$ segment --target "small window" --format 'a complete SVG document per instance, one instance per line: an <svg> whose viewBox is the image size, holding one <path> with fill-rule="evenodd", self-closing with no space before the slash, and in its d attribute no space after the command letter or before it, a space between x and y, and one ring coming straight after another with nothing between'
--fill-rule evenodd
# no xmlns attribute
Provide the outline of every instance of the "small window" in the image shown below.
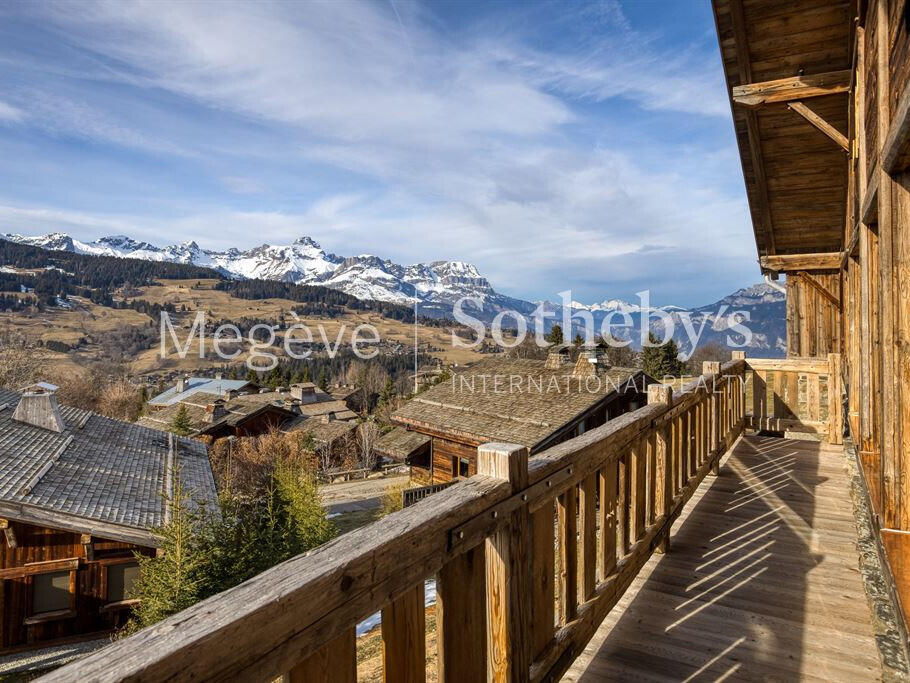
<svg viewBox="0 0 910 683"><path fill-rule="evenodd" d="M32 614L36 615L51 612L72 609L72 595L70 590L71 580L71 571L61 571L50 573L33 575L33 601Z"/></svg>
<svg viewBox="0 0 910 683"><path fill-rule="evenodd" d="M461 458L459 462L459 477L469 477L469 460L466 458Z"/></svg>
<svg viewBox="0 0 910 683"><path fill-rule="evenodd" d="M129 563L114 564L107 567L107 602L119 602L133 598L133 587L139 575L139 563L131 562Z"/></svg>

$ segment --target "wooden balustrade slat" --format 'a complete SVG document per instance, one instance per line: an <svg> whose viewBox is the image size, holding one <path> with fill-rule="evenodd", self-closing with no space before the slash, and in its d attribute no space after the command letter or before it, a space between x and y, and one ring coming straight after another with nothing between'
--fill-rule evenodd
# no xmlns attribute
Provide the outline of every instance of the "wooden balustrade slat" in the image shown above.
<svg viewBox="0 0 910 683"><path fill-rule="evenodd" d="M618 538L617 546L618 546L620 557L624 555L628 552L630 546L629 533L629 509L628 454L624 454L617 460L617 494L618 498L617 507L617 522L616 526Z"/></svg>
<svg viewBox="0 0 910 683"><path fill-rule="evenodd" d="M644 533L646 513L646 481L647 443L644 438L640 438L633 446L629 455L630 527L629 539L633 543Z"/></svg>
<svg viewBox="0 0 910 683"><path fill-rule="evenodd" d="M290 670L287 677L289 683L354 683L357 679L356 661L357 663L355 628L352 626L314 652Z"/></svg>
<svg viewBox="0 0 910 683"><path fill-rule="evenodd" d="M656 497L656 485L654 473L656 468L656 453L650 438L647 447L647 469L646 473L647 491L646 516L645 524L648 526L654 523L657 517L655 501Z"/></svg>
<svg viewBox="0 0 910 683"><path fill-rule="evenodd" d="M582 600L586 600L593 594L596 584L597 554L596 509L596 497L597 473L591 473L583 480L579 490L579 509L580 519L579 526L580 532L579 536L580 548L579 552L578 575L579 594Z"/></svg>
<svg viewBox="0 0 910 683"><path fill-rule="evenodd" d="M421 582L382 610L381 619L383 677L384 683L420 683L426 680L426 640L424 584Z"/></svg>
<svg viewBox="0 0 910 683"><path fill-rule="evenodd" d="M617 480L618 464L614 462L606 465L599 473L600 493L601 562L600 573L600 581L605 580L613 571L616 566L617 558Z"/></svg>
<svg viewBox="0 0 910 683"><path fill-rule="evenodd" d="M557 505L559 537L558 541L560 556L559 577L559 623L564 625L575 618L578 603L577 594L577 487L573 485L559 496Z"/></svg>
<svg viewBox="0 0 910 683"><path fill-rule="evenodd" d="M532 551L531 556L532 569L531 590L531 648L532 658L537 658L552 641L555 630L555 546L554 542L555 522L555 501L551 500L531 514Z"/></svg>
<svg viewBox="0 0 910 683"><path fill-rule="evenodd" d="M485 680L487 675L485 563L484 544L480 544L445 564L437 575L437 669L439 683L458 683L471 680Z"/></svg>

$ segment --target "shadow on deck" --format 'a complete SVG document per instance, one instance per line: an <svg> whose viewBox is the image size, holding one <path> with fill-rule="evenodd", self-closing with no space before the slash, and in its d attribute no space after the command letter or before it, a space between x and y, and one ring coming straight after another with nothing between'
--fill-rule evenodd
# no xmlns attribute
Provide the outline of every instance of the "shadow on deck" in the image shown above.
<svg viewBox="0 0 910 683"><path fill-rule="evenodd" d="M673 533L670 554L653 556L563 679L568 681L773 679L876 680L882 676L866 596L858 567L855 524L842 447L821 443L755 436L742 438L723 463L720 477L706 479L688 504Z"/></svg>

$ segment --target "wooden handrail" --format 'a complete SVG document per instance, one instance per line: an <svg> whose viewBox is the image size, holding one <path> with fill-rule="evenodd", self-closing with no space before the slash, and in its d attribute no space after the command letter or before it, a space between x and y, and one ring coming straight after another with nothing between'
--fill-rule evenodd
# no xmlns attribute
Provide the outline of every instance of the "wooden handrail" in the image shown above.
<svg viewBox="0 0 910 683"><path fill-rule="evenodd" d="M439 680L557 680L582 649L652 553L669 550L670 528L703 478L712 472L744 427L746 365L741 358L723 365L713 364L675 396L668 386L651 388L648 405L528 459L527 449L511 444L488 444L479 448L479 473L420 502L284 563L141 632L49 674L44 680L163 680L175 678L271 680L290 671L292 680L326 679L351 681L356 673L355 624L381 609L386 656L407 652L409 643L421 637L423 580L436 575ZM385 661L386 680L422 680L420 652L401 661ZM559 553L561 571L554 584L555 555ZM554 626L554 603L558 604L559 624Z"/></svg>

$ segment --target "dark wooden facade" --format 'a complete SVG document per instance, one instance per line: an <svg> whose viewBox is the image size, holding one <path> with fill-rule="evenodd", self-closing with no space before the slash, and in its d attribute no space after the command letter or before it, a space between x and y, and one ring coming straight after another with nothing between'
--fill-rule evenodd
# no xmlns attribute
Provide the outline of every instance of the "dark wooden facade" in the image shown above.
<svg viewBox="0 0 910 683"><path fill-rule="evenodd" d="M849 432L858 453L874 517L905 614L910 613L910 393L910 87L910 7L907 0L805 0L796 4L769 0L714 0L716 21L761 265L765 271L787 275L788 356L823 356L831 351L842 355Z"/></svg>
<svg viewBox="0 0 910 683"><path fill-rule="evenodd" d="M122 574L131 566L136 564L134 552L153 556L154 549L84 535L52 528L4 520L6 527L0 540L0 602L2 617L0 621L0 649L9 649L91 634L107 632L122 626L129 617L131 601L122 592ZM51 578L58 575L62 583L68 583L69 595L67 607L48 603L47 597L41 593ZM51 597L51 602L60 600L60 595Z"/></svg>

